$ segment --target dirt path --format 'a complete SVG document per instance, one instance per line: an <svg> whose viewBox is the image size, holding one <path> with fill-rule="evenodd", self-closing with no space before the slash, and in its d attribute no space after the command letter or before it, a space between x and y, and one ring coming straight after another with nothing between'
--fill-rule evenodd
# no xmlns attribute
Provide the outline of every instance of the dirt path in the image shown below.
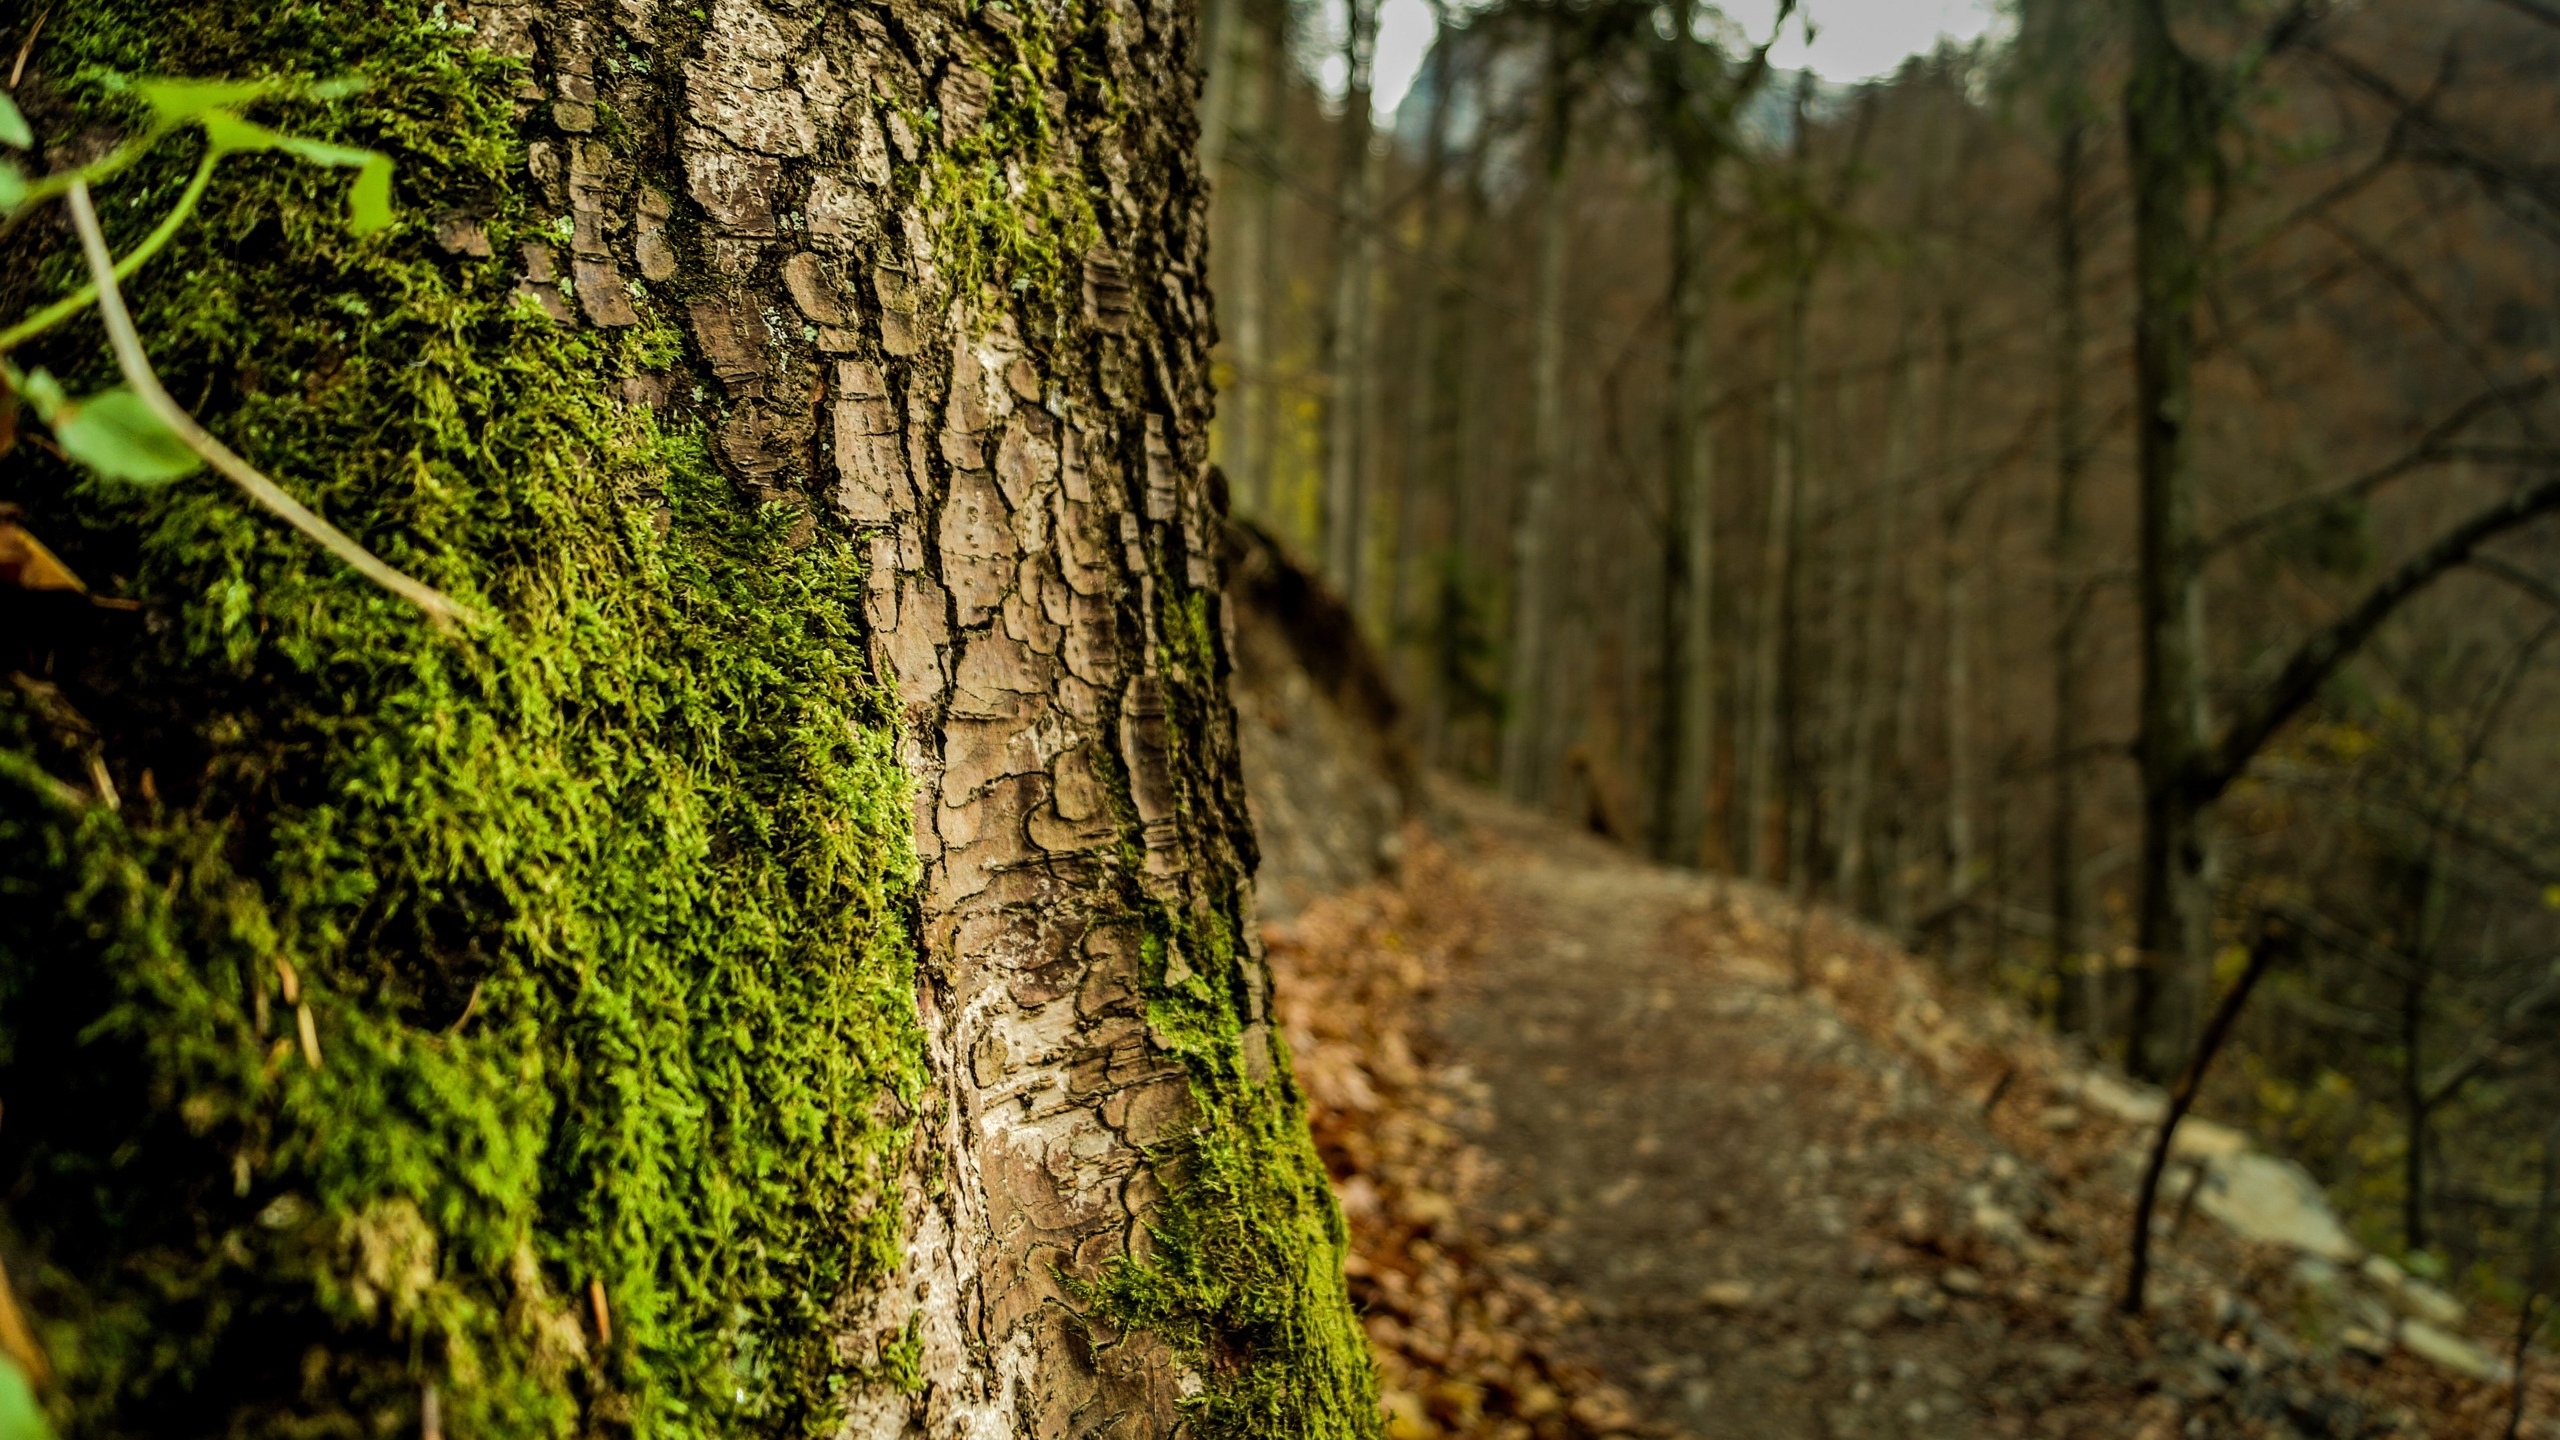
<svg viewBox="0 0 2560 1440"><path fill-rule="evenodd" d="M1353 1234L1352 1284L1381 1357L1393 1436L1766 1438L2476 1435L2503 1406L2503 1389L2453 1382L2402 1355L2372 1357L2306 1333L2291 1254L2241 1244L2199 1220L2163 1238L2152 1312L2129 1322L2111 1308L2137 1128L2070 1104L2076 1070L2033 1028L1994 1007L1948 998L1930 968L1873 936L1750 887L1651 866L1598 841L1453 788L1439 792L1443 836L1401 882L1352 892L1271 933L1285 1022Z"/></svg>
<svg viewBox="0 0 2560 1440"><path fill-rule="evenodd" d="M1984 1294L1988 1282L1969 1254L1946 1254L1937 1273L1893 1274L1879 1230L1926 1240L1946 1227L1934 1204L1972 1186L2004 1214L2035 1203L2020 1166L1978 1121L1795 986L1786 968L1713 944L1727 900L1719 882L1630 863L1623 853L1474 805L1475 859L1491 909L1476 965L1435 1016L1452 1058L1484 1083L1488 1104L1472 1134L1502 1177L1482 1201L1523 1242L1510 1256L1585 1310L1590 1359L1655 1418L1706 1435L1984 1435L2029 1405L2040 1409L2093 1359L2043 1315L2017 1315Z"/></svg>

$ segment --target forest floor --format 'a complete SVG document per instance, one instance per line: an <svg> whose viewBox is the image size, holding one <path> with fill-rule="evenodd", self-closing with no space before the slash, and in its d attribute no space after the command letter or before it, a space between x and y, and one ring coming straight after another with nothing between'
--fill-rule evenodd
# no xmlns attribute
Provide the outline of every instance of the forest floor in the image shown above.
<svg viewBox="0 0 2560 1440"><path fill-rule="evenodd" d="M1952 993L1934 970L1867 930L1753 886L1650 865L1607 843L1458 788L1439 785L1394 879L1321 899L1267 931L1284 1021L1353 1236L1350 1279L1378 1353L1392 1436L1530 1437L2489 1436L2504 1434L2508 1388L2452 1375L2324 1317L2291 1252L2240 1242L2188 1206L2171 1209L2149 1313L2137 1322L2116 1313L2129 1203L2146 1129L2076 1101L2081 1070L2048 1036L1997 1004ZM2537 1384L2532 1414L2560 1411L2560 1388Z"/></svg>

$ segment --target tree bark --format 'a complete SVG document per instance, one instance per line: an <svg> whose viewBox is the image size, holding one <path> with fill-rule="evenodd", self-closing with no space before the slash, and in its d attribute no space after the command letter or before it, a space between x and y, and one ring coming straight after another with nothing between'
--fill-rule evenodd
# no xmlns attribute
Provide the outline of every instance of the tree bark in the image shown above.
<svg viewBox="0 0 2560 1440"><path fill-rule="evenodd" d="M2187 211L2196 173L2215 143L2210 81L2174 41L2163 0L2138 0L2132 11L2133 66L2123 96L2135 215L2135 328L2140 696L2138 753L2142 798L2135 970L2127 1034L2127 1067L2140 1078L2158 1080L2176 1067L2195 1024L2201 971L2210 939L2208 800L2195 783L2205 751L2200 654L2203 594L2190 428L2193 407L2194 311L2201 285L2200 254Z"/></svg>
<svg viewBox="0 0 2560 1440"><path fill-rule="evenodd" d="M1935 464L1940 492L1940 613L1943 628L1941 714L1947 781L1943 837L1947 860L1945 903L1954 907L1948 921L1952 956L1960 967L1970 961L1974 931L1969 898L1985 878L1975 823L1980 804L1979 757L1974 732L1975 708L1974 677L1982 623L1979 566L1970 551L1969 520L1982 483L1967 472L1961 445L1962 392L1967 359L1960 311L1952 304L1941 312L1941 355Z"/></svg>
<svg viewBox="0 0 2560 1440"><path fill-rule="evenodd" d="M1806 367L1806 331L1813 276L1809 256L1813 241L1799 227L1789 240L1789 283L1781 314L1771 413L1771 470L1763 536L1759 602L1755 617L1750 765L1744 807L1746 870L1753 880L1774 881L1786 854L1789 753L1783 728L1787 697L1793 682L1793 605ZM1811 75L1801 77L1793 101L1793 182L1799 197L1810 199L1810 144L1807 113Z"/></svg>
<svg viewBox="0 0 2560 1440"><path fill-rule="evenodd" d="M1532 421L1528 463L1512 528L1511 641L1508 655L1500 775L1506 793L1526 802L1540 798L1548 784L1545 719L1550 660L1547 650L1552 624L1548 543L1554 498L1565 464L1564 314L1570 220L1566 186L1575 98L1563 38L1550 33L1545 84L1535 286L1532 308Z"/></svg>
<svg viewBox="0 0 2560 1440"><path fill-rule="evenodd" d="M1201 172L1213 184L1220 184L1235 114L1238 89L1243 80L1246 54L1242 41L1247 0L1205 0L1201 7L1200 36L1203 70L1198 113Z"/></svg>
<svg viewBox="0 0 2560 1440"><path fill-rule="evenodd" d="M97 887L49 871L0 953L28 953L15 930L87 935L49 960L129 991L118 1024L147 1209L184 1207L186 1314L160 1314L108 1239L46 1254L61 1280L32 1300L194 1346L182 1370L76 1357L64 1382L88 1428L363 1428L435 1402L459 1434L808 1430L847 1436L1369 1433L1372 1379L1340 1277L1341 1230L1271 1023L1251 907L1251 844L1226 692L1216 513L1204 480L1209 392L1194 32L1185 8L1103 5L1073 35L1038 16L951 4L819 10L765 0L87 8L33 62L38 79L135 59L165 74L341 74L379 63L384 92L279 109L395 151L403 223L362 248L317 235L290 188L252 177L239 213L282 212L281 256L238 256L226 240L148 268L133 281L145 337L176 340L170 284L229 297L244 353L164 357L207 418L494 621L471 635L430 635L283 538L234 528L229 555L144 512L70 509L67 473L28 482L72 555L140 553L138 599L223 647L107 645L66 662L64 701L120 718L100 733L121 792L173 799L121 818L0 713L10 867L83 854L163 894L157 868L192 853L198 889L116 902L126 938L81 911ZM12 1174L55 1174L100 1118L24 1113L8 1080ZM217 376L361 331L326 384L263 397ZM57 989L6 1022L80 1033L95 989ZM56 1236L43 1183L10 1185L13 1234ZM418 1155L398 1147L487 1081ZM766 1226L709 1252L682 1247L724 1226ZM109 123L46 97L45 124Z"/></svg>
<svg viewBox="0 0 2560 1440"><path fill-rule="evenodd" d="M2084 602L2078 509L2088 456L2084 371L2086 328L2081 217L2084 158L2090 125L2075 112L2064 120L2056 151L2055 488L2051 542L2053 709L2050 742L2052 774L2048 832L2049 900L2052 916L2051 979L2056 1027L2069 1034L2086 1027L2093 1011L2082 992L2089 982L2080 975L2077 859L2080 678L2079 629Z"/></svg>
<svg viewBox="0 0 2560 1440"><path fill-rule="evenodd" d="M1386 639L1399 660L1409 700L1424 697L1433 682L1430 647L1423 642L1418 607L1426 577L1426 507L1445 490L1436 422L1445 339L1439 277L1447 195L1448 139L1454 85L1449 47L1439 41L1448 31L1445 3L1434 8L1435 41L1426 59L1423 81L1431 86L1422 173L1417 182L1422 210L1414 271L1403 435L1398 457L1398 482Z"/></svg>
<svg viewBox="0 0 2560 1440"><path fill-rule="evenodd" d="M1887 892L1896 881L1895 874L1869 875L1891 846L1875 807L1880 767L1899 750L1897 719L1907 707L1902 698L1914 674L1908 658L1888 659L1910 647L1893 645L1896 628L1906 618L1909 582L1902 540L1905 515L1916 483L1912 426L1919 398L1914 307L1905 301L1887 386L1884 452L1874 547L1868 557L1861 648L1864 658L1840 821L1842 848L1837 886L1844 903L1856 908L1866 903L1862 892L1873 887L1876 913L1894 913Z"/></svg>
<svg viewBox="0 0 2560 1440"><path fill-rule="evenodd" d="M1370 388L1378 218L1376 212L1379 171L1371 119L1372 71L1378 21L1378 0L1347 0L1344 54L1347 70L1336 177L1335 282L1328 333L1324 497L1324 537L1327 575L1358 617L1366 614L1362 571L1367 535Z"/></svg>
<svg viewBox="0 0 2560 1440"><path fill-rule="evenodd" d="M1710 255L1716 138L1693 118L1671 122L1682 140L1672 160L1670 308L1674 367L1669 428L1661 658L1662 692L1655 746L1659 775L1654 846L1657 858L1682 866L1702 864L1715 750L1716 695L1713 632L1715 449L1710 410L1713 361L1709 323L1715 280ZM1690 92L1698 62L1690 6L1674 6L1675 51L1681 70L1665 99L1670 106L1696 107L1702 102Z"/></svg>
<svg viewBox="0 0 2560 1440"><path fill-rule="evenodd" d="M1226 171L1212 176L1222 186L1229 254L1220 266L1222 317L1234 360L1222 458L1234 494L1246 513L1268 517L1278 500L1272 492L1272 418L1276 409L1271 375L1270 310L1278 279L1274 248L1275 188L1270 172L1287 77L1287 5L1258 2L1239 26L1231 139L1219 147Z"/></svg>
<svg viewBox="0 0 2560 1440"><path fill-rule="evenodd" d="M1435 395L1428 449L1440 466L1449 530L1432 584L1428 642L1432 656L1432 677L1424 701L1425 757L1435 765L1451 762L1451 730L1460 700L1476 710L1489 684L1478 672L1476 598L1472 591L1479 538L1489 510L1487 486L1462 479L1487 474L1481 426L1476 417L1477 370L1471 363L1481 319L1472 308L1468 277L1481 274L1489 235L1486 177L1489 149L1486 132L1480 126L1468 150L1461 185L1460 213L1450 263L1435 288L1436 333L1444 337L1429 382ZM1478 41L1467 51L1468 83L1481 86L1487 51Z"/></svg>

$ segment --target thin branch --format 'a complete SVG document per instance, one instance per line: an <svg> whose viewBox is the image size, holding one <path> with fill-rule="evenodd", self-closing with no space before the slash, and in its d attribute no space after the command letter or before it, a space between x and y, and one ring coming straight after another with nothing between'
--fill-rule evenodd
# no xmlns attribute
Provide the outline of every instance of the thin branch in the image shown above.
<svg viewBox="0 0 2560 1440"><path fill-rule="evenodd" d="M2126 1286L2118 1306L2125 1314L2140 1315L2144 1308L2150 1262L2151 1220L2157 1201L2159 1184L2178 1126L2191 1108L2205 1076L2251 992L2278 955L2273 935L2262 933L2259 943L2251 948L2244 971L2216 1007L2173 1094L2148 1157L2135 1208Z"/></svg>
<svg viewBox="0 0 2560 1440"><path fill-rule="evenodd" d="M2405 957L2372 941L2351 928L2310 907L2279 901L2266 906L2267 911L2299 927L2310 937L2363 962L2393 980L2405 980L2410 974Z"/></svg>
<svg viewBox="0 0 2560 1440"><path fill-rule="evenodd" d="M2475 555L2467 562L2475 569L2503 581L2555 610L2560 610L2560 588L2495 555Z"/></svg>
<svg viewBox="0 0 2560 1440"><path fill-rule="evenodd" d="M2305 45L2354 84L2387 106L2432 148L2412 156L2470 174L2516 219L2552 238L2560 238L2560 192L2539 176L2476 147L2436 114L2424 99L2409 96L2381 74L2323 41L2313 39ZM2540 215L2523 214L2510 201L2521 196L2540 209Z"/></svg>
<svg viewBox="0 0 2560 1440"><path fill-rule="evenodd" d="M2473 515L2403 564L2347 612L2302 643L2273 682L2238 712L2211 756L2192 779L2197 799L2210 801L2228 788L2276 731L2313 698L2320 686L2403 604L2444 573L2471 560L2479 545L2514 528L2560 508L2560 477L2547 479Z"/></svg>
<svg viewBox="0 0 2560 1440"><path fill-rule="evenodd" d="M200 457L242 488L251 498L377 584L418 606L438 626L479 621L475 612L391 566L300 503L207 432L168 396L151 368L117 286L113 263L84 180L73 180L66 197L97 289L97 304L124 380L156 417Z"/></svg>
<svg viewBox="0 0 2560 1440"><path fill-rule="evenodd" d="M2395 292L2453 349L2484 379L2490 367L2487 356L2470 336L2463 332L2409 270L2334 215L2324 214L2314 222L2373 270Z"/></svg>
<svg viewBox="0 0 2560 1440"><path fill-rule="evenodd" d="M2551 388L2552 378L2542 375L2516 385L2496 387L2472 398L2430 429L2406 452L2384 465L2338 487L2289 500L2227 526L2205 542L2208 553L2219 552L2294 518L2348 500L2361 498L2384 485L2415 470L2451 459L2508 458L2481 454L2482 447L2456 447L2450 442L2486 413L2531 401ZM2558 457L2555 452L2534 450L2513 457L2546 463Z"/></svg>

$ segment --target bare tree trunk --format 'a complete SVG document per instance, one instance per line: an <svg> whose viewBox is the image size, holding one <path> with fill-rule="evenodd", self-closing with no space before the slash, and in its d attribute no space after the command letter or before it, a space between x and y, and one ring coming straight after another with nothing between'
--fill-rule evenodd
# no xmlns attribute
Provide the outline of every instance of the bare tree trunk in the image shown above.
<svg viewBox="0 0 2560 1440"><path fill-rule="evenodd" d="M1840 881L1848 842L1845 819L1870 654L1864 649L1865 622L1858 603L1861 574L1858 533L1862 523L1873 528L1866 511L1874 492L1861 497L1835 443L1832 473L1837 477L1824 565L1830 581L1823 617L1828 659L1827 676L1817 714L1823 737L1817 788L1809 789L1808 806L1819 823L1814 848L1829 850L1831 893L1836 904L1852 904ZM1845 435L1845 386L1835 380L1828 392L1826 435Z"/></svg>
<svg viewBox="0 0 2560 1440"><path fill-rule="evenodd" d="M1772 398L1771 478L1763 532L1759 595L1755 616L1750 759L1744 811L1746 873L1765 884L1777 878L1785 848L1785 745L1782 728L1789 668L1790 599L1793 590L1801 419L1803 306L1791 296L1782 318L1777 379Z"/></svg>
<svg viewBox="0 0 2560 1440"><path fill-rule="evenodd" d="M1860 906L1863 892L1873 887L1878 914L1894 911L1887 893L1898 881L1889 861L1882 875L1870 876L1869 869L1889 854L1889 838L1881 830L1874 803L1881 766L1901 745L1898 721L1909 707L1905 696L1915 676L1905 645L1894 646L1893 635L1906 623L1910 580L1902 539L1905 517L1916 482L1914 432L1918 379L1914 307L1905 300L1885 401L1885 445L1873 550L1868 557L1862 649L1865 658L1840 823L1843 839L1838 890L1845 904Z"/></svg>
<svg viewBox="0 0 2560 1440"><path fill-rule="evenodd" d="M1918 863L1918 848L1922 841L1919 818L1923 811L1917 780L1923 736L1921 732L1922 676L1925 647L1919 643L1916 627L1905 624L1895 689L1892 731L1892 781L1901 803L1884 844L1886 923L1893 932L1909 941L1913 934L1922 877ZM1899 597L1912 617L1922 613L1916 584L1907 582Z"/></svg>
<svg viewBox="0 0 2560 1440"><path fill-rule="evenodd" d="M1476 332L1466 277L1480 273L1487 228L1484 177L1487 148L1481 128L1469 150L1464 175L1459 232L1451 263L1436 285L1437 333L1444 336L1430 380L1434 400L1427 450L1438 459L1449 532L1432 578L1429 644L1433 655L1432 678L1424 699L1425 756L1436 764L1449 764L1452 706L1462 691L1471 692L1483 683L1469 671L1476 658L1469 651L1473 598L1465 588L1474 572L1485 487L1472 480L1483 471L1469 447L1482 427L1474 422L1470 337ZM1481 51L1471 53L1470 82L1480 83Z"/></svg>
<svg viewBox="0 0 2560 1440"><path fill-rule="evenodd" d="M1547 553L1555 492L1562 479L1566 454L1564 319L1570 214L1567 198L1567 166L1575 101L1562 38L1550 34L1545 92L1533 323L1531 442L1512 533L1511 628L1500 775L1505 791L1520 800L1537 800L1546 790L1545 690L1550 681L1551 577Z"/></svg>
<svg viewBox="0 0 2560 1440"><path fill-rule="evenodd" d="M1754 880L1773 881L1783 861L1788 831L1786 800L1788 752L1783 727L1793 668L1792 620L1806 364L1805 342L1813 274L1806 258L1813 242L1800 229L1789 238L1791 274L1781 319L1771 413L1771 474L1764 533L1759 604L1755 624L1750 768L1744 810L1746 871ZM1810 192L1808 111L1810 70L1799 81L1793 104L1794 183L1800 196Z"/></svg>
<svg viewBox="0 0 2560 1440"><path fill-rule="evenodd" d="M2194 1026L2211 925L2209 799L2199 778L2207 752L2201 684L2202 554L2196 519L2192 447L2194 312L2201 284L2200 256L2187 210L2196 172L2213 145L2213 85L2175 44L2163 0L2136 0L2132 14L2133 68L2125 90L2126 128L2135 213L2136 311L2135 342L2141 682L2139 756L2143 809L2136 944L2139 955L2130 1007L2126 1065L2138 1077L2158 1080L2178 1064Z"/></svg>
<svg viewBox="0 0 2560 1440"><path fill-rule="evenodd" d="M1661 777L1655 844L1657 858L1680 865L1701 864L1715 751L1716 688L1713 643L1713 510L1716 455L1709 407L1712 365L1709 313L1714 285L1710 256L1713 173L1704 162L1684 157L1675 160L1671 247L1674 371L1672 386L1661 669L1663 690L1656 747Z"/></svg>
<svg viewBox="0 0 2560 1440"><path fill-rule="evenodd" d="M1978 748L1974 731L1975 709L1974 680L1981 625L1978 564L1969 549L1968 521L1982 481L1969 472L1961 441L1966 354L1960 314L1952 304L1941 313L1942 347L1935 462L1941 495L1940 608L1943 630L1941 703L1947 779L1944 831L1947 867L1944 903L1954 907L1949 920L1950 956L1959 969L1969 962L1975 931L1968 899L1984 878L1975 825L1980 801Z"/></svg>
<svg viewBox="0 0 2560 1440"><path fill-rule="evenodd" d="M1426 506L1443 488L1435 439L1443 340L1440 267L1446 208L1446 176L1453 87L1449 49L1435 42L1427 58L1423 80L1430 88L1424 160L1419 181L1422 214L1411 293L1410 352L1402 443L1400 447L1394 543L1386 637L1400 663L1409 700L1420 698L1432 682L1431 651L1421 635L1418 605L1424 583ZM1447 34L1445 2L1434 7L1436 37Z"/></svg>
<svg viewBox="0 0 2560 1440"><path fill-rule="evenodd" d="M136 594L190 641L63 653L64 703L95 707L83 675L116 682L99 762L156 803L110 818L30 743L15 688L0 698L0 925L11 1235L92 1237L40 1256L39 1329L81 1335L60 1392L82 1432L410 1433L430 1404L456 1434L1349 1435L1377 1426L1369 1354L1340 1282L1341 1228L1269 1018L1214 559L1195 32L1186 9L1094 10L1045 38L954 0L884 11L754 0L438 6L88 0L30 61L62 134L130 121L119 97L89 111L67 76L150 52L169 74L375 74L377 89L337 107L277 106L330 140L400 144L401 216L377 242L300 255L186 234L132 292L171 386L283 461L327 457L331 517L479 608L490 624L447 635L354 586L317 549L269 537L218 550L169 525L67 506L69 468L21 446L11 487L76 563L98 545L138 561ZM326 397L242 427L239 365L350 340ZM241 166L208 192L209 232L294 202L283 170ZM185 332L153 276L181 270L191 304L242 317L241 349ZM85 337L58 337L22 356L79 374ZM29 1043L82 1035L31 1084ZM138 206L113 203L114 240L138 239ZM190 766L153 753L160 734L188 735ZM58 244L49 216L8 243ZM228 506L206 486L168 506Z"/></svg>
<svg viewBox="0 0 2560 1440"><path fill-rule="evenodd" d="M1245 53L1242 41L1244 10L1253 0L1203 0L1201 7L1201 52L1205 60L1199 107L1199 148L1201 172L1214 186L1223 182L1222 168L1228 148Z"/></svg>
<svg viewBox="0 0 2560 1440"><path fill-rule="evenodd" d="M1327 577L1339 588L1355 617L1366 614L1361 571L1366 543L1369 413L1378 215L1376 211L1379 171L1372 126L1372 73L1378 18L1378 0L1346 0L1345 57L1347 72L1336 183L1335 282L1329 331L1324 462L1324 534Z"/></svg>
<svg viewBox="0 0 2560 1440"><path fill-rule="evenodd" d="M2083 364L2086 346L2081 191L2089 124L2075 115L2065 121L2056 161L2055 490L2051 544L2052 669L2051 790L2047 843L2052 921L2051 968L2055 1025L2067 1034L2085 1028L2090 1017L2081 992L2077 860L2080 680L2079 627L2085 602L2080 554L2079 493L2089 460Z"/></svg>
<svg viewBox="0 0 2560 1440"><path fill-rule="evenodd" d="M2401 1042L2400 1082L2405 1141L2403 1167L2404 1194L2402 1208L2403 1246L2410 1251L2422 1250L2429 1244L2426 1201L2428 1180L2426 1155L2429 1132L2430 1107L2424 1067L2425 1013L2431 976L2422 945L2412 945L2407 972L2403 977L2400 1000Z"/></svg>
<svg viewBox="0 0 2560 1440"><path fill-rule="evenodd" d="M1228 0L1252 6L1245 25L1240 23L1232 139L1218 147L1228 163L1221 182L1231 256L1220 270L1226 282L1220 293L1226 339L1232 347L1235 388L1224 462L1235 495L1248 513L1269 518L1280 501L1272 491L1275 397L1271 373L1270 308L1279 280L1274 238L1277 193L1270 172L1286 93L1288 6L1275 0Z"/></svg>

